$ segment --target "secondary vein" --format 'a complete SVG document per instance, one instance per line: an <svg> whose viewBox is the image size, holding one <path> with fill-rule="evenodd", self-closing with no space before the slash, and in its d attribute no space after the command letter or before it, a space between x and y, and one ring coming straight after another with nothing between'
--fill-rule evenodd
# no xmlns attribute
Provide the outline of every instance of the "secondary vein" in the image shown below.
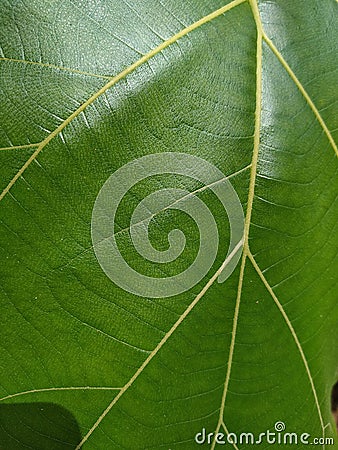
<svg viewBox="0 0 338 450"><path fill-rule="evenodd" d="M1 201L24 172L37 157L47 144L55 137L82 112L98 98L118 82L153 57L192 31L207 23L235 7L248 0L235 0L195 22L182 30L167 40L162 43L125 69L114 77L79 107L52 132L41 142L36 150L19 170L5 188L0 195L0 201Z"/></svg>
<svg viewBox="0 0 338 450"><path fill-rule="evenodd" d="M94 77L97 78L105 79L109 79L109 81L112 77L110 76L102 75L70 68L47 63L45 63L34 61L30 61L22 59L17 59L4 57L0 57L0 61L5 61L9 62L25 64L43 67L67 72L77 74Z"/></svg>
<svg viewBox="0 0 338 450"><path fill-rule="evenodd" d="M237 294L234 314L231 341L230 344L227 368L224 385L218 422L215 435L221 428L223 421L225 405L231 374L237 331L238 322L241 299L246 261L249 251L249 235L251 220L254 196L257 171L257 166L260 142L261 115L262 93L262 31L257 3L256 0L249 0L255 21L257 30L256 55L256 100L255 119L254 142L253 154L252 159L247 209L245 221L243 251L239 278ZM215 438L210 449L213 450L216 443Z"/></svg>
<svg viewBox="0 0 338 450"><path fill-rule="evenodd" d="M323 434L325 429L324 422L319 402L317 393L307 359L295 330L283 306L278 299L276 295L258 265L254 257L249 250L248 256L254 267L257 273L263 282L266 288L273 299L275 303L282 315L289 329L299 351L302 360L306 370L307 375L309 379L314 398L320 421L323 432Z"/></svg>
<svg viewBox="0 0 338 450"><path fill-rule="evenodd" d="M114 387L94 386L71 386L67 387L60 387L42 388L29 390L7 395L7 396L0 398L0 402L24 395L34 394L38 393L47 392L63 391L84 390L117 390L117 391L121 390L121 387Z"/></svg>
<svg viewBox="0 0 338 450"><path fill-rule="evenodd" d="M199 294L195 297L194 301L190 304L179 318L165 335L155 348L145 360L135 373L103 412L78 445L75 450L79 450L81 447L88 439L105 417L124 394L135 381L163 346L178 327L185 319L204 295L210 287L241 248L243 244L243 238L237 244L219 268L206 284Z"/></svg>
<svg viewBox="0 0 338 450"><path fill-rule="evenodd" d="M319 123L326 135L333 149L338 157L338 149L336 144L331 133L326 124L319 111L315 105L311 98L301 83L294 72L283 57L276 47L263 30L262 35L264 40L270 48L280 62L291 78L303 96L310 107Z"/></svg>

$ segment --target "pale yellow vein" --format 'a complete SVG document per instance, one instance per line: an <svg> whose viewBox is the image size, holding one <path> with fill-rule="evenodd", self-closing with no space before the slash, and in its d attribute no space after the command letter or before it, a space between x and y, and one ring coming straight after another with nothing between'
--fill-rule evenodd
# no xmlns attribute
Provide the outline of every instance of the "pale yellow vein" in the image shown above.
<svg viewBox="0 0 338 450"><path fill-rule="evenodd" d="M215 432L215 434L211 448L211 450L215 449L216 441L216 435L219 431L222 426L224 419L224 414L226 398L231 374L234 351L237 332L237 328L239 315L240 306L242 290L244 275L246 259L246 250L244 245L243 251L238 285L234 315L233 320L232 332L230 345L227 366L222 396L220 409L218 423ZM244 243L245 245L245 238Z"/></svg>
<svg viewBox="0 0 338 450"><path fill-rule="evenodd" d="M336 154L338 154L337 147L330 132L316 107L308 94L292 70L272 42L264 32L257 4L257 0L250 0L253 10L258 30L261 34L261 39L264 39L296 85L309 105L323 129ZM316 390L309 366L300 342L290 321L285 311L263 274L260 270L249 249L247 246L242 254L247 254L257 272L261 278L285 320L298 348L306 370L311 386L322 429L323 436L325 436L325 430L324 423ZM326 448L324 444L322 448Z"/></svg>
<svg viewBox="0 0 338 450"><path fill-rule="evenodd" d="M256 264L249 249L248 240L251 218L258 159L261 106L261 82L262 60L262 37L265 40L289 74L309 104L326 134L337 154L337 147L327 127L314 104L297 78L271 41L263 32L256 1L249 0L255 19L257 27L257 77L254 149L252 162L247 211L245 225L245 233L243 241L244 246L234 318L232 337L232 341L229 354L228 366L222 402L223 407L221 425L223 427L223 416L225 400L230 376L237 326L240 300L244 274L245 262L247 256ZM191 25L160 45L113 78L96 93L92 96L71 115L53 132L39 144L37 149L7 186L0 196L0 200L4 197L17 180L45 146L56 136L80 113L108 89L120 80L161 51L194 29L220 15L247 0L236 0ZM175 330L190 312L224 268L227 260L235 254L242 244L242 240L216 273L208 282L205 287L148 357L129 381L123 388L111 388L120 389L119 393L102 414L77 447L78 450L123 394L136 379ZM261 272L261 277L281 312L296 342L308 374L323 428L323 423L317 395L309 367L301 346L290 321L281 305Z"/></svg>
<svg viewBox="0 0 338 450"><path fill-rule="evenodd" d="M121 229L110 236L105 237L98 241L97 244L100 244L112 238L112 236L116 237L130 230L135 227L147 222L161 213L171 208L176 204L185 200L186 199L225 181L235 177L251 168L251 163L243 168L221 179L209 184L203 186L179 198L174 200L174 201L155 213L148 213L150 215L141 220L132 224L128 227ZM67 264L57 267L58 270L65 267L69 265L75 260L79 258L86 253L94 248L94 245L89 246L83 251L79 253L68 261Z"/></svg>
<svg viewBox="0 0 338 450"><path fill-rule="evenodd" d="M220 274L240 249L244 243L242 238L237 244L219 268L206 284L190 305L186 309L179 318L161 340L135 373L103 412L78 445L75 450L80 449L83 444L87 441L90 436L117 402L135 381L167 341L170 337L189 314L204 295Z"/></svg>
<svg viewBox="0 0 338 450"><path fill-rule="evenodd" d="M0 402L24 395L40 393L45 392L66 391L81 390L115 390L119 391L123 388L117 387L113 387L91 386L71 386L69 387L62 387L44 388L29 390L20 392L13 394L8 395L4 397L0 398Z"/></svg>
<svg viewBox="0 0 338 450"><path fill-rule="evenodd" d="M237 294L234 314L232 332L228 358L227 369L225 377L224 387L222 397L218 423L216 429L216 434L220 429L223 422L225 405L231 374L237 331L240 306L244 276L246 259L249 249L248 243L252 212L256 179L258 158L260 142L261 112L262 96L262 30L260 26L259 12L257 4L255 0L249 0L251 6L257 29L256 56L256 100L255 119L254 142L248 198L247 210L245 219L243 251L239 278ZM215 440L214 438L211 450L215 449Z"/></svg>
<svg viewBox="0 0 338 450"><path fill-rule="evenodd" d="M113 77L93 73L79 70L66 67L64 67L52 64L33 61L31 61L20 59L9 58L5 57L0 57L0 61L3 61L19 63L31 65L38 66L45 68L49 68L72 73L77 74L104 79L110 79Z"/></svg>
<svg viewBox="0 0 338 450"><path fill-rule="evenodd" d="M19 149L32 148L37 147L41 144L40 143L36 143L34 144L27 144L14 146L4 147L0 148L0 152L2 150L14 150Z"/></svg>
<svg viewBox="0 0 338 450"><path fill-rule="evenodd" d="M250 164L245 167L235 172L230 175L224 177L209 184L207 184L176 199L171 203L159 210L155 213L151 213L143 219L137 222L133 223L133 224L114 233L114 237L120 235L127 231L131 230L132 228L136 228L140 225L147 222L161 213L171 208L175 205L184 201L196 195L205 191L206 190L211 188L244 172L253 166ZM111 236L108 236L97 243L100 243L111 238Z"/></svg>
<svg viewBox="0 0 338 450"><path fill-rule="evenodd" d="M230 433L223 420L222 424L222 428L223 427L227 436L228 437ZM231 443L233 447L234 448L236 449L234 450L239 450L239 449L236 444L232 441L231 442Z"/></svg>
<svg viewBox="0 0 338 450"><path fill-rule="evenodd" d="M245 222L245 241L244 243L245 249L246 254L249 248L248 243L252 212L257 171L258 158L260 142L261 117L262 101L262 31L259 25L260 21L258 8L256 0L249 0L253 13L256 24L257 30L256 53L256 94L255 117L254 144L252 160L251 173L248 196L248 201L247 212Z"/></svg>
<svg viewBox="0 0 338 450"><path fill-rule="evenodd" d="M0 202L24 172L37 157L44 147L66 127L74 119L99 97L118 82L153 57L192 31L207 23L242 3L246 2L246 0L235 0L230 3L222 7L188 26L167 40L162 43L125 69L114 77L79 107L39 144L37 149L19 170L2 192L0 195Z"/></svg>
<svg viewBox="0 0 338 450"><path fill-rule="evenodd" d="M322 413L321 411L317 393L312 375L304 352L301 344L294 328L283 306L278 299L276 295L258 265L251 252L249 250L248 256L258 274L275 303L282 315L288 327L295 342L297 347L306 370L307 375L310 383L314 398L320 421L323 433L324 435L325 428Z"/></svg>
<svg viewBox="0 0 338 450"><path fill-rule="evenodd" d="M277 58L280 62L291 78L303 96L310 107L319 123L326 135L331 145L337 156L338 156L338 149L330 131L327 126L319 111L312 100L307 92L299 80L296 75L278 50L273 43L265 33L266 32L262 31L263 38Z"/></svg>

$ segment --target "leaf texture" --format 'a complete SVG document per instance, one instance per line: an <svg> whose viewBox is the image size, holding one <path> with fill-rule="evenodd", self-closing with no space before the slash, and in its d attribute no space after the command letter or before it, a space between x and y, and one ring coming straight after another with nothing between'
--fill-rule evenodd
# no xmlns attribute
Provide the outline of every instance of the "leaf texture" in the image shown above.
<svg viewBox="0 0 338 450"><path fill-rule="evenodd" d="M204 428L210 433L260 433L274 429L275 422L284 421L287 432L309 433L312 438L333 436L329 393L337 378L338 355L337 336L337 120L337 5L335 1L275 0L128 1L36 0L30 2L7 0L1 3L1 82L0 181L1 285L0 448L65 449L199 449L194 436ZM209 188L198 194L213 213L221 240L217 257L207 276L187 292L168 298L145 298L122 290L104 274L95 256L91 236L91 217L97 195L110 174L134 159L159 152L185 153L203 158L221 170L230 180L239 197L245 213L243 253L238 267L223 284L216 281L225 263L230 237L228 217ZM150 240L159 251L168 249L168 233L174 227L184 231L188 245L178 260L165 266L146 261L135 252L130 236L130 215L141 200L155 189L177 186L197 193L202 187L192 178L163 174L135 185L121 204L114 230L124 257L140 272L157 277L175 274L191 264L198 249L198 231L187 215L169 208L156 215L149 228ZM46 414L29 420L36 405L46 405ZM43 424L45 419L63 431L58 435ZM222 447L213 437L203 447L212 449ZM243 442L232 446L243 450L253 445Z"/></svg>

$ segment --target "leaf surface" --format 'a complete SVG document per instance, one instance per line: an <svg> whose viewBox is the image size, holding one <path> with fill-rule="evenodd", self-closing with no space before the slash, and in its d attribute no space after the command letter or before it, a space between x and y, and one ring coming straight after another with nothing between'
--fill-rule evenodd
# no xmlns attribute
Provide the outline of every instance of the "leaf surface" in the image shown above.
<svg viewBox="0 0 338 450"><path fill-rule="evenodd" d="M1 3L1 96L0 167L1 298L2 310L0 386L2 406L22 418L15 435L8 420L0 430L0 445L11 441L12 448L60 449L60 440L68 445L92 449L199 449L194 436L204 428L209 432L251 432L258 436L282 420L288 432L309 433L312 437L331 436L330 391L337 378L337 166L337 37L335 33L338 4L332 0L311 3L304 0L163 2L157 0L84 2L80 0L18 2L12 0ZM127 163L143 156L167 152L184 153L205 159L225 174L238 194L245 214L243 255L236 269L224 283L216 282L229 249L230 233L228 217L216 196L191 177L162 174L134 185L119 207L114 230L122 255L140 273L159 278L181 272L193 262L198 250L198 228L184 212L168 208L155 215L149 225L150 241L158 251L168 250L168 234L174 227L185 232L187 246L178 259L165 265L146 261L134 250L130 235L130 217L138 203L150 193L164 187L177 187L196 193L207 204L217 223L220 241L217 257L207 275L190 290L168 298L146 298L122 290L105 275L96 258L91 237L92 212L98 193L108 178ZM48 428L42 439L40 415L32 422L29 412L32 405L54 404L47 419L64 431L59 439ZM232 446L243 450L253 445L243 442ZM210 437L209 449L221 447Z"/></svg>

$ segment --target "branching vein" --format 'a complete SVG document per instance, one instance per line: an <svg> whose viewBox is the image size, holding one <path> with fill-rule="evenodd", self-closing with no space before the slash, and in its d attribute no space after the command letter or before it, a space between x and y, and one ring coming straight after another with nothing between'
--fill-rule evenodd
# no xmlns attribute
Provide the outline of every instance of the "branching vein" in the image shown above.
<svg viewBox="0 0 338 450"><path fill-rule="evenodd" d="M305 355L298 337L292 324L283 307L258 265L253 256L249 250L248 256L258 274L282 315L289 329L298 349L305 367L307 375L309 379L314 398L320 421L323 433L324 434L325 429L323 417L321 411L317 393L312 375Z"/></svg>
<svg viewBox="0 0 338 450"><path fill-rule="evenodd" d="M254 146L251 167L250 183L249 186L247 211L245 221L243 251L239 279L237 293L233 322L232 334L229 351L227 367L221 403L218 423L216 428L215 437L222 426L224 418L224 412L226 400L231 374L233 357L234 353L239 314L246 260L249 252L249 242L248 244L252 212L256 179L258 157L260 141L261 115L262 93L262 29L259 16L258 8L255 0L250 0L250 2L255 20L257 29L256 56L256 102L255 117ZM216 444L215 438L210 449L213 450Z"/></svg>
<svg viewBox="0 0 338 450"><path fill-rule="evenodd" d="M237 244L219 268L206 284L205 286L170 329L165 335L155 348L145 360L139 368L104 411L82 440L78 445L75 450L80 449L83 444L87 441L90 436L102 421L112 408L124 394L135 381L167 341L174 332L185 319L204 295L210 287L241 248L243 244L243 238Z"/></svg>
<svg viewBox="0 0 338 450"><path fill-rule="evenodd" d="M192 31L244 2L249 2L255 20L257 31L256 54L256 100L254 142L248 197L248 202L243 239L238 243L231 253L205 286L161 340L130 379L122 388L88 387L48 388L22 392L4 397L0 401L31 393L61 390L84 389L98 389L117 390L118 393L90 429L75 449L78 450L88 439L112 408L126 392L152 360L171 336L197 304L240 248L243 246L243 250L233 322L232 334L219 417L216 433L223 427L228 434L224 421L224 411L231 374L244 276L246 261L249 258L281 313L294 339L303 362L311 385L323 432L325 428L317 394L312 376L302 347L290 320L281 304L257 264L249 248L249 235L253 205L260 140L262 92L262 42L265 41L292 79L306 100L316 117L334 150L338 156L337 147L329 130L315 105L295 74L266 34L263 29L256 0L235 0L185 28L146 54L114 77L104 76L42 63L6 58L0 58L0 60L37 65L102 78L110 80L78 108L40 143L1 148L5 150L33 147L37 147L33 153L12 179L0 195L1 201L16 182L44 148L56 137L83 111L115 84L159 53ZM212 450L215 446L215 440L212 445Z"/></svg>
<svg viewBox="0 0 338 450"><path fill-rule="evenodd" d="M242 289L246 258L249 257L253 265L281 313L295 341L305 367L307 375L309 379L324 436L325 430L323 419L316 390L310 369L305 355L299 340L290 320L281 304L254 259L250 250L248 241L252 211L256 177L258 156L260 141L260 127L262 95L262 41L265 40L289 74L307 101L326 134L333 148L337 153L337 148L327 127L314 104L297 78L271 41L264 33L257 3L257 0L249 0L255 20L257 29L257 51L256 56L257 60L256 79L256 104L255 123L254 148L251 169L251 176L249 189L247 213L246 218L243 250L242 259L233 324L232 337L230 346L228 363L220 412L216 432L217 433L223 425L225 404L231 372L232 361L234 350L241 295ZM215 439L214 439L211 450L215 449Z"/></svg>
<svg viewBox="0 0 338 450"><path fill-rule="evenodd" d="M26 391L24 391L13 394L8 395L4 397L0 398L0 402L24 395L40 393L44 392L67 391L82 390L80 391L89 390L107 390L112 391L110 390L118 391L122 389L123 388L117 387L92 386L72 386L68 387L56 387L46 388L34 389Z"/></svg>
<svg viewBox="0 0 338 450"><path fill-rule="evenodd" d="M338 149L330 131L327 126L320 113L296 75L278 50L273 43L265 33L263 30L262 35L264 40L268 45L289 75L303 96L310 107L319 123L326 135L331 145L337 156L338 156Z"/></svg>
<svg viewBox="0 0 338 450"><path fill-rule="evenodd" d="M65 127L69 124L82 112L98 98L119 81L124 78L150 59L192 31L207 23L240 4L245 2L247 0L234 0L234 1L222 7L185 28L167 40L162 43L115 76L106 84L79 107L51 133L41 142L36 150L19 170L0 195L0 202L24 172L37 157L42 150L48 145L50 141L60 134Z"/></svg>

